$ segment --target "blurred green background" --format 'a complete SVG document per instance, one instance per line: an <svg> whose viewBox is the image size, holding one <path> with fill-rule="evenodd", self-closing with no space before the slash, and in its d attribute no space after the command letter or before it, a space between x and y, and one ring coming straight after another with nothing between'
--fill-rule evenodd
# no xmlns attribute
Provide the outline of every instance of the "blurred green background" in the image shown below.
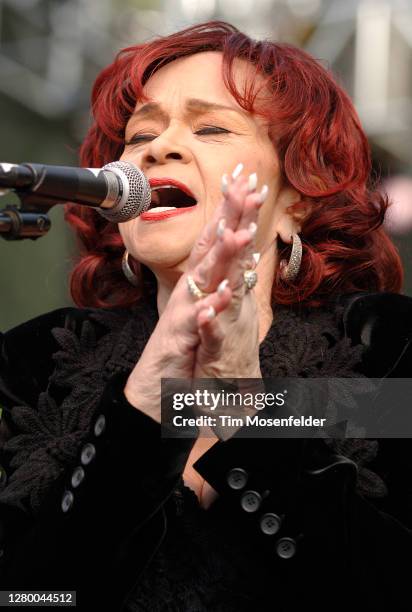
<svg viewBox="0 0 412 612"><path fill-rule="evenodd" d="M306 49L334 71L355 102L372 147L375 171L396 203L388 216L387 229L400 251L405 267L406 277L403 293L412 295L412 81L411 61L412 37L412 2L403 0L240 0L160 0L156 2L125 0L0 0L0 160L17 163L26 161L77 166L78 148L88 126L90 89L98 72L122 47L175 31L187 25L215 18L227 20L257 39L268 38L292 43ZM62 206L55 206L50 213L52 228L47 235L37 240L0 241L0 273L1 291L0 330L5 330L39 314L72 303L68 290L68 274L77 251L71 231L65 226ZM16 201L11 193L0 198L0 208Z"/></svg>

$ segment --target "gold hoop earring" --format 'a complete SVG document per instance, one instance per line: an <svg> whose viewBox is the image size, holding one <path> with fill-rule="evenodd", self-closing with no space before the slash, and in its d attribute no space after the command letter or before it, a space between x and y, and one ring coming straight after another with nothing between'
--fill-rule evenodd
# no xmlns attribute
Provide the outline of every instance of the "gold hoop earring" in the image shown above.
<svg viewBox="0 0 412 612"><path fill-rule="evenodd" d="M292 247L291 254L288 262L284 259L281 260L279 265L281 270L280 274L282 279L286 281L291 281L295 279L299 271L301 263L302 257L302 242L298 234L294 233L291 237L293 238L293 242Z"/></svg>
<svg viewBox="0 0 412 612"><path fill-rule="evenodd" d="M128 259L129 255L129 253L126 248L125 250L122 259L122 270L124 274L127 279L132 285L137 287L139 284L139 280L135 273L134 273L130 267Z"/></svg>

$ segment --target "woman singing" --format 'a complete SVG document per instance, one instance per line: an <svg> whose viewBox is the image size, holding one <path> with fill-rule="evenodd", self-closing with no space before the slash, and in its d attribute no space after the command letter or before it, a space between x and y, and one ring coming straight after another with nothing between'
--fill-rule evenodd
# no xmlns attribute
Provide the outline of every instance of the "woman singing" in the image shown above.
<svg viewBox="0 0 412 612"><path fill-rule="evenodd" d="M402 265L397 251L381 226L389 202L368 183L371 166L368 143L349 97L321 64L304 52L289 45L254 41L227 23L210 22L124 50L96 79L92 100L94 121L81 148L81 165L95 168L117 159L133 163L148 176L152 191L151 208L136 218L116 225L90 209L68 204L65 216L77 233L83 250L71 277L71 292L77 307L56 309L2 334L0 382L2 460L0 504L2 590L76 591L79 610L198 612L336 610L407 610L412 550L412 454L409 439L266 439L230 437L162 438L160 378L264 379L280 377L409 378L412 374L412 299L402 294Z"/></svg>

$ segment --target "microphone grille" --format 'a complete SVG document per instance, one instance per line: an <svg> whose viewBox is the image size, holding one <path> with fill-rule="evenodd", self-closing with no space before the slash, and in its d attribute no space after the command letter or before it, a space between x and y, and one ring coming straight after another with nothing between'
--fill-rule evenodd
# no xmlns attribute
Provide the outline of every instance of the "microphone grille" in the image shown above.
<svg viewBox="0 0 412 612"><path fill-rule="evenodd" d="M130 162L122 161L115 161L106 165L101 169L110 171L117 175L120 179L124 190L120 200L111 208L98 208L99 212L108 220L115 223L120 223L135 218L150 207L151 199L151 190L149 182L146 176L137 166Z"/></svg>

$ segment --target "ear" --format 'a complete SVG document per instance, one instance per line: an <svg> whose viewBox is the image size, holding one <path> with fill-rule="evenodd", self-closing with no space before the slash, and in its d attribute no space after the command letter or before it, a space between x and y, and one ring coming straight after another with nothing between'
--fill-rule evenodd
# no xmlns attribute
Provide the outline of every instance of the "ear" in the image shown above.
<svg viewBox="0 0 412 612"><path fill-rule="evenodd" d="M297 202L301 201L301 194L291 187L287 187L282 190L278 197L277 205L279 206L279 214L275 228L276 236L278 235L284 243L291 244L292 242L292 234L301 232L304 219L306 218L310 211L308 207L304 210L297 210L295 211L287 210Z"/></svg>

